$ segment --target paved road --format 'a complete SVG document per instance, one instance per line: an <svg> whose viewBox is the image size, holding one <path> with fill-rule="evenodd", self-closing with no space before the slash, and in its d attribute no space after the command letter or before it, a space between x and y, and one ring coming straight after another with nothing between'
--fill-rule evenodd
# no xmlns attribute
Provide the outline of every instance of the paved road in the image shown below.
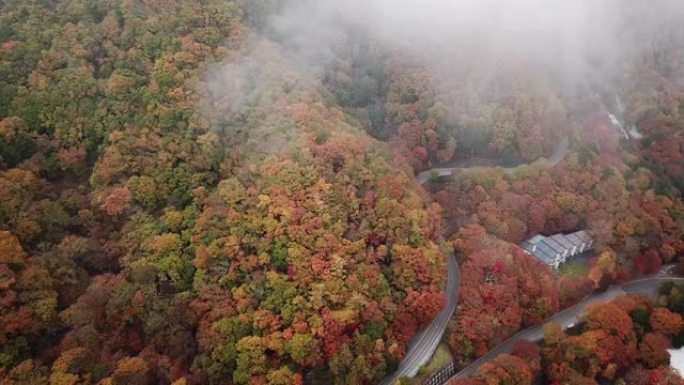
<svg viewBox="0 0 684 385"><path fill-rule="evenodd" d="M460 271L453 252L448 254L447 262L446 306L433 320L428 326L415 335L409 344L407 354L400 363L398 369L382 381L380 385L392 385L402 376L412 377L416 375L421 366L427 363L440 343L448 323L458 303L458 290L460 283ZM466 171L479 167L470 167L466 168L439 168L419 173L416 178L420 184L424 184L436 175L443 177L452 175L455 170ZM568 138L563 138L554 153L544 161L553 166L561 161L567 154L569 149ZM519 166L502 169L507 173L511 173ZM440 243L444 244L444 239L440 236Z"/></svg>
<svg viewBox="0 0 684 385"><path fill-rule="evenodd" d="M422 365L426 364L438 346L444 333L449 320L455 309L458 302L458 289L460 282L460 273L458 264L453 253L449 253L447 260L446 306L432 321L428 326L413 337L406 355L395 372L382 381L381 385L391 385L401 377L406 376L410 377L415 376ZM440 236L440 243L445 242Z"/></svg>
<svg viewBox="0 0 684 385"><path fill-rule="evenodd" d="M555 314L540 324L523 330L496 347L453 376L450 380L454 379L465 378L473 374L481 365L490 361L502 353L510 353L518 340L538 341L543 338L543 324L547 322L555 322L566 328L574 326L585 312L588 306L594 303L610 301L620 295L627 293L639 293L653 296L657 295L658 289L664 282L670 281L684 283L684 278L673 276L670 271L673 266L666 266L659 272L652 276L635 280L619 286L613 286L606 291L589 296L579 303L565 310ZM548 164L554 165L564 158L568 151L568 141L564 139L552 156L547 159ZM617 118L606 109L612 124L628 141L630 136ZM442 170L441 174L448 175L446 170ZM637 140L639 135L633 135ZM430 174L425 176L429 178Z"/></svg>
<svg viewBox="0 0 684 385"><path fill-rule="evenodd" d="M555 314L540 324L524 329L490 351L453 376L450 380L466 378L475 373L480 366L492 360L498 355L511 352L516 342L523 340L536 342L543 338L543 324L549 322L555 322L566 328L574 326L585 312L588 306L594 303L607 302L621 295L628 293L640 293L654 297L663 283L668 282L684 283L684 278L676 277L670 273L671 266L667 266L658 273L652 276L639 279L617 286L613 286L606 291L589 296L577 304L565 310Z"/></svg>
<svg viewBox="0 0 684 385"><path fill-rule="evenodd" d="M451 176L456 171L460 172L478 169L487 167L475 166L471 167L457 168L437 168L421 172L416 176L419 183L423 184L436 177L444 177ZM561 141L552 155L544 159L545 163L550 166L553 166L557 164L566 157L569 151L569 141L567 137L564 137ZM502 170L507 174L511 174L521 166L520 165L513 167L497 167Z"/></svg>

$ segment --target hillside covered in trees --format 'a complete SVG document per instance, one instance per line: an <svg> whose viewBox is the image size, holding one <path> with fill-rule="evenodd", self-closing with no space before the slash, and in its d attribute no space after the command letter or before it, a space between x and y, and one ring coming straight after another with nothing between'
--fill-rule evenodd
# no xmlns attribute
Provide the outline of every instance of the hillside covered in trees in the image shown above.
<svg viewBox="0 0 684 385"><path fill-rule="evenodd" d="M431 0L415 9L411 2L378 0L367 6L356 0L201 0L9 0L0 2L0 385L201 385L376 384L397 368L416 332L428 325L445 304L446 257L454 251L461 266L459 304L444 335L457 365L464 366L522 328L537 323L588 294L679 261L684 254L684 116L682 112L684 39L670 0L657 0L653 8L622 4L619 11L568 6L552 0L550 10L530 0L528 6L553 12L534 22L524 8L473 17L463 0L461 12L440 12L443 0ZM552 381L625 380L627 384L649 384L641 378L673 378L662 347L681 344L681 313L673 293L666 309L642 298L625 298L589 312L586 329L576 335L552 329L541 350L528 345L488 366L472 383L511 383L495 374L509 367L521 376L512 383L525 384L542 372ZM596 241L585 274L561 275L517 246L529 236L587 229ZM624 49L607 50L607 41L575 35L598 31L594 27L556 23L551 16L598 11L607 18L600 36ZM414 175L434 167L468 168L421 188ZM556 165L544 162L565 139L570 147ZM608 117L611 111L634 136L626 140ZM647 320L663 313L672 325L667 331ZM550 32L556 24L569 28L561 45ZM602 317L622 322L617 339ZM626 355L614 356L598 348L605 341ZM636 27L629 23L640 15L643 22Z"/></svg>
<svg viewBox="0 0 684 385"><path fill-rule="evenodd" d="M518 342L511 353L499 355L490 363L484 364L471 378L452 380L449 385L509 384L532 385L539 376L550 384L614 384L637 385L650 384L675 385L684 383L679 373L670 367L668 348L681 348L683 342L682 293L684 287L669 283L661 287L657 304L646 297L632 294L619 297L609 303L601 303L590 306L579 325L570 331L563 331L559 324L551 323L544 325L544 336L540 344L523 341Z"/></svg>
<svg viewBox="0 0 684 385"><path fill-rule="evenodd" d="M408 340L442 308L445 271L443 252L434 244L440 224L439 208L423 200L407 165L393 157L389 149L345 121L342 111L326 103L317 90L297 81L303 76L273 43L251 36L268 4L242 4L226 2L42 1L34 2L4 2L1 10L0 109L0 381L4 384L195 384L300 383L311 368L321 368L319 376L350 384L377 382L403 355ZM224 70L226 57L247 62L250 55L267 55L271 67L248 69L260 72L227 81L260 82L259 86L227 84L243 91L243 100L234 100L223 85L204 81L204 77Z"/></svg>

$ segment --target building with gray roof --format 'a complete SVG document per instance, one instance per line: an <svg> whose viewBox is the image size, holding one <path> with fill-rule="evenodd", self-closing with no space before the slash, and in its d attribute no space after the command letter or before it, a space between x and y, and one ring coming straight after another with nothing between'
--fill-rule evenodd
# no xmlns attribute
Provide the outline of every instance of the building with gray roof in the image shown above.
<svg viewBox="0 0 684 385"><path fill-rule="evenodd" d="M584 229L570 234L556 234L549 236L537 235L523 242L520 246L529 254L534 256L545 263L556 269L569 258L586 251L590 250L593 244L592 238Z"/></svg>

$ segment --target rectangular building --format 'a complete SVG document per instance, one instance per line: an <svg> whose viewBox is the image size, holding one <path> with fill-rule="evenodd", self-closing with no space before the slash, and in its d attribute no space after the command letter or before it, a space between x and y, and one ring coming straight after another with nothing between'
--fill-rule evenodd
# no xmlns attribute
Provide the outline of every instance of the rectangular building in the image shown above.
<svg viewBox="0 0 684 385"><path fill-rule="evenodd" d="M593 240L586 230L582 230L569 234L556 234L549 236L537 235L523 242L520 246L529 254L534 256L545 263L556 269L569 258L586 251L590 250L593 245Z"/></svg>

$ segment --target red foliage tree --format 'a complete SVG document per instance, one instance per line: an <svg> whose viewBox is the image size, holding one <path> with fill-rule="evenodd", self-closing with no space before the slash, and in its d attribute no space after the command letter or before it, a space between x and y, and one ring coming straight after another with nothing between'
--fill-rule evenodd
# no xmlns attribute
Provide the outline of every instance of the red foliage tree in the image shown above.
<svg viewBox="0 0 684 385"><path fill-rule="evenodd" d="M600 330L604 331L608 334L617 336L622 339L634 338L633 322L627 313L617 306L611 303L605 303L590 305L584 318L587 327L592 330Z"/></svg>
<svg viewBox="0 0 684 385"><path fill-rule="evenodd" d="M114 188L104 199L102 203L102 207L108 215L114 216L123 213L129 206L129 202L131 201L132 195L128 188L126 186Z"/></svg>
<svg viewBox="0 0 684 385"><path fill-rule="evenodd" d="M423 162L427 161L428 157L428 153L424 146L417 146L413 149L413 153L416 158L422 162Z"/></svg>
<svg viewBox="0 0 684 385"><path fill-rule="evenodd" d="M639 345L640 360L649 368L655 368L661 365L668 365L670 356L668 350L671 346L671 344L667 337L659 333L648 333L644 335L642 340Z"/></svg>
<svg viewBox="0 0 684 385"><path fill-rule="evenodd" d="M479 380L488 385L529 385L532 383L533 375L532 371L525 360L515 356L506 354L498 355L491 363L486 363L480 367L474 376L474 378Z"/></svg>
<svg viewBox="0 0 684 385"><path fill-rule="evenodd" d="M662 264L662 261L657 251L658 250L650 249L645 252L640 254L635 260L635 264L641 273L646 274L651 274L657 272L660 268Z"/></svg>
<svg viewBox="0 0 684 385"><path fill-rule="evenodd" d="M684 323L680 314L672 312L668 309L663 307L658 307L652 311L649 321L651 326L655 332L670 336L677 335L681 330Z"/></svg>
<svg viewBox="0 0 684 385"><path fill-rule="evenodd" d="M534 378L541 372L542 367L541 348L536 344L525 340L517 341L512 350L512 355L521 358L526 361L531 370Z"/></svg>

